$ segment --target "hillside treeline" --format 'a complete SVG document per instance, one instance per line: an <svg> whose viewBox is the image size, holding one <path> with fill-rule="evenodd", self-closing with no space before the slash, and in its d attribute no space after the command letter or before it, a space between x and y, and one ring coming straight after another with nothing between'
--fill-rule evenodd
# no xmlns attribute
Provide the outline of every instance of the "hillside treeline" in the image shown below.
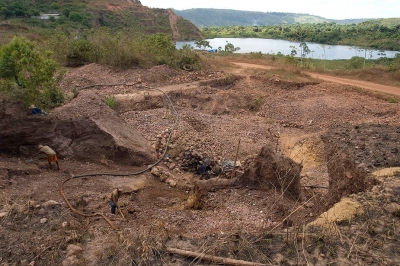
<svg viewBox="0 0 400 266"><path fill-rule="evenodd" d="M114 0L110 1L87 0L83 1L73 0L58 0L54 1L46 0L22 0L18 1L10 0L0 0L0 24L6 24L5 28L17 25L23 28L29 27L37 29L41 32L43 28L46 33L60 32L71 33L93 28L105 27L118 30L131 29L144 34L153 34L158 33L173 34L175 40L197 39L201 38L198 28L189 21L179 17L175 21L175 25L170 25L170 11L163 9L152 9L141 5L139 1ZM42 15L47 13L47 17Z"/></svg>
<svg viewBox="0 0 400 266"><path fill-rule="evenodd" d="M211 27L203 28L203 35L206 38L228 37L243 38L262 38L279 39L304 42L312 42L331 45L353 45L361 47L371 48L381 50L389 50L400 51L400 18L395 19L383 19L371 20L356 24L338 24L333 22L327 23L288 24L269 26L237 26Z"/></svg>
<svg viewBox="0 0 400 266"><path fill-rule="evenodd" d="M350 19L338 20L328 19L318 16L308 14L281 12L264 12L248 11L225 9L197 8L192 9L180 10L174 10L175 13L189 20L197 26L201 28L215 26L217 27L222 26L242 26L265 25L279 25L284 24L307 23L314 23L333 22L341 24L358 23L369 19Z"/></svg>
<svg viewBox="0 0 400 266"><path fill-rule="evenodd" d="M81 1L74 0L68 1L58 1L36 0L38 1L24 0L17 1L9 0L0 0L0 20L15 18L22 19L27 25L36 26L44 28L55 28L60 25L66 25L72 28L90 28L93 23L93 15L88 10L86 4ZM44 13L54 13L59 14L59 18L52 17L47 21L32 18L37 17Z"/></svg>

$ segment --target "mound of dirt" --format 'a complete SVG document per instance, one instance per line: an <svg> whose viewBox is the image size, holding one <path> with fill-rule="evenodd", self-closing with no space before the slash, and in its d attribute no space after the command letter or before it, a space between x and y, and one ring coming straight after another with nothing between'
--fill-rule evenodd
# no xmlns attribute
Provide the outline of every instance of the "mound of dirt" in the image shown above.
<svg viewBox="0 0 400 266"><path fill-rule="evenodd" d="M38 143L45 144L54 148L61 157L73 158L86 161L99 162L103 160L112 160L118 163L140 166L150 161L155 161L155 156L146 140L134 130L127 128L115 112L106 105L98 95L90 91L85 91L80 93L78 97L66 105L56 109L46 116L30 115L26 109L20 104L16 104L3 102L0 112L0 142L3 152L11 154L23 154L27 156L36 153Z"/></svg>
<svg viewBox="0 0 400 266"><path fill-rule="evenodd" d="M291 159L282 155L276 154L273 145L266 145L261 150L257 157L249 165L246 169L243 175L239 178L239 182L242 183L256 184L261 187L265 186L271 189L274 189L295 199L299 198L301 192L300 175L302 169L302 165L295 162Z"/></svg>
<svg viewBox="0 0 400 266"><path fill-rule="evenodd" d="M339 201L342 197L359 192L364 191L373 180L368 178L368 173L379 167L394 167L400 165L399 149L400 137L400 127L396 126L367 124L359 125L343 125L330 128L322 137L324 142L326 158L329 176L329 192L327 198L330 206Z"/></svg>

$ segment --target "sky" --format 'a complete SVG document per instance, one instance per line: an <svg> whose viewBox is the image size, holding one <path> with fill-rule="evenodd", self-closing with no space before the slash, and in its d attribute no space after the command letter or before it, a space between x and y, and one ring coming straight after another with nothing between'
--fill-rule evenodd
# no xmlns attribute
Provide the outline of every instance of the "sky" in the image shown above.
<svg viewBox="0 0 400 266"><path fill-rule="evenodd" d="M245 0L199 0L195 1L191 0L141 0L142 5L154 8L171 8L181 10L195 8L204 8L227 9L251 11L270 12L304 13L323 17L329 19L383 18L387 18L400 17L400 0Z"/></svg>

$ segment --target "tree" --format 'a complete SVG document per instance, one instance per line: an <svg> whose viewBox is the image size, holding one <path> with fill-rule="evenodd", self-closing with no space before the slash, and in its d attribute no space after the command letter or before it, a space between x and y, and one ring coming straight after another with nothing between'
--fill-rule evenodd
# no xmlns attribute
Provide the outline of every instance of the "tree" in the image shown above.
<svg viewBox="0 0 400 266"><path fill-rule="evenodd" d="M57 86L57 82L54 76L58 69L58 64L49 58L51 54L50 51L41 52L36 48L35 44L24 38L14 37L9 44L3 45L0 50L0 79L3 89L14 97L23 101L26 107L32 104L46 108L52 108L61 104L64 99L63 95Z"/></svg>
<svg viewBox="0 0 400 266"><path fill-rule="evenodd" d="M205 50L208 46L211 50L213 48L210 46L210 42L203 39L204 40L196 41L195 43L196 47L200 49L202 48L200 47L204 47Z"/></svg>
<svg viewBox="0 0 400 266"><path fill-rule="evenodd" d="M239 51L240 49L240 47L235 47L231 42L230 44L227 40L226 42L227 44L225 46L225 51L228 52L232 53L236 51Z"/></svg>
<svg viewBox="0 0 400 266"><path fill-rule="evenodd" d="M301 50L301 66L303 66L303 58L305 58L310 52L310 50L305 42L301 42L299 46Z"/></svg>
<svg viewBox="0 0 400 266"><path fill-rule="evenodd" d="M325 65L326 55L326 51L327 49L331 49L331 47L326 44L322 44L321 46L320 44L321 49L323 49L323 56L324 58L323 62L324 70L325 72Z"/></svg>
<svg viewBox="0 0 400 266"><path fill-rule="evenodd" d="M291 57L295 57L297 54L297 48L294 46L289 46L290 49L291 47L291 51L290 55Z"/></svg>

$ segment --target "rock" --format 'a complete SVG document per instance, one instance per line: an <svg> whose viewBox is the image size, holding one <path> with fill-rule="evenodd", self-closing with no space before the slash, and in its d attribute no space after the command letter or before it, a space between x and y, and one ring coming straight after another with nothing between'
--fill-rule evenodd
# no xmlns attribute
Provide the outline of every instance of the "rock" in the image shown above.
<svg viewBox="0 0 400 266"><path fill-rule="evenodd" d="M67 222L63 222L62 225L63 228L67 227L68 223Z"/></svg>
<svg viewBox="0 0 400 266"><path fill-rule="evenodd" d="M315 204L311 202L309 202L304 205L304 206L308 208L311 208L315 206Z"/></svg>
<svg viewBox="0 0 400 266"><path fill-rule="evenodd" d="M162 171L158 168L160 167L154 166L156 167L152 167L151 172L151 174L157 177L160 177L162 173Z"/></svg>
<svg viewBox="0 0 400 266"><path fill-rule="evenodd" d="M166 183L172 187L176 187L177 183L177 181L171 178L170 178L166 180Z"/></svg>
<svg viewBox="0 0 400 266"><path fill-rule="evenodd" d="M277 253L279 254L276 254L273 260L279 265L281 265L282 262L285 261L285 257L281 254Z"/></svg>
<svg viewBox="0 0 400 266"><path fill-rule="evenodd" d="M47 222L47 218L42 218L41 220L40 218L40 223L43 224Z"/></svg>
<svg viewBox="0 0 400 266"><path fill-rule="evenodd" d="M68 244L67 251L67 255L65 256L69 257L73 255L75 255L83 250L82 247L78 246L79 245L70 244L69 246Z"/></svg>
<svg viewBox="0 0 400 266"><path fill-rule="evenodd" d="M130 197L130 201L136 201L137 199L137 194L135 193L131 193Z"/></svg>
<svg viewBox="0 0 400 266"><path fill-rule="evenodd" d="M88 201L89 200L85 199L82 195L79 201L78 199L78 202L76 204L77 206L81 206L83 207L88 205Z"/></svg>
<svg viewBox="0 0 400 266"><path fill-rule="evenodd" d="M384 209L388 212L392 214L396 214L399 213L400 209L400 205L396 203L393 202L389 204L384 207Z"/></svg>
<svg viewBox="0 0 400 266"><path fill-rule="evenodd" d="M61 205L61 204L53 200L50 200L42 204L42 207L47 208L53 208L57 206Z"/></svg>
<svg viewBox="0 0 400 266"><path fill-rule="evenodd" d="M131 214L135 213L136 211L136 209L132 207L129 207L127 210L128 213Z"/></svg>
<svg viewBox="0 0 400 266"><path fill-rule="evenodd" d="M160 177L160 181L163 182L165 182L168 178L170 176L165 173L163 173Z"/></svg>
<svg viewBox="0 0 400 266"><path fill-rule="evenodd" d="M63 266L77 266L79 265L79 261L77 257L75 256L69 256L71 257L67 257L62 263Z"/></svg>
<svg viewBox="0 0 400 266"><path fill-rule="evenodd" d="M34 209L35 203L35 202L30 200L31 201L28 201L29 210L30 209Z"/></svg>
<svg viewBox="0 0 400 266"><path fill-rule="evenodd" d="M42 208L41 209L40 208L38 212L41 216L42 215L46 214L46 210Z"/></svg>
<svg viewBox="0 0 400 266"><path fill-rule="evenodd" d="M0 180L0 188L3 189L6 187L6 181L2 180Z"/></svg>
<svg viewBox="0 0 400 266"><path fill-rule="evenodd" d="M0 212L0 218L6 217L8 214L7 212Z"/></svg>
<svg viewBox="0 0 400 266"><path fill-rule="evenodd" d="M78 237L79 239L79 236L75 230L70 230L72 231L66 231L67 235L65 239L65 242L68 243L74 242L77 241Z"/></svg>

